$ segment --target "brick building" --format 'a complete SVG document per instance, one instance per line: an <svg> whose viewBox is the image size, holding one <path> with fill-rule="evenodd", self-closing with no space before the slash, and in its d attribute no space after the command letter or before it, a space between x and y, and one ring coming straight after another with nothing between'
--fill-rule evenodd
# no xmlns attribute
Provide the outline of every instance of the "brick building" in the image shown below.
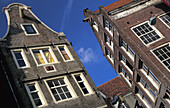
<svg viewBox="0 0 170 108"><path fill-rule="evenodd" d="M70 108L91 108L102 107L106 106L105 102L97 90L95 85L75 52L72 46L68 40L63 32L58 33L54 31L47 26L36 17L31 10L31 8L19 3L12 3L2 10L6 14L8 25L8 29L6 35L0 39L0 69L2 77L6 79L8 86L6 87L9 91L10 95L11 96L5 95L5 86L2 90L6 99L7 100L12 100L12 102L6 101L6 105L3 105L4 108L11 107L31 108L33 107L54 108L58 107L61 108L65 107Z"/></svg>
<svg viewBox="0 0 170 108"><path fill-rule="evenodd" d="M128 88L129 87L125 85L122 81L120 77L117 77L97 87L100 92L105 100L109 107L114 108L124 108L122 107L129 108L134 108L136 103L136 101L135 97L132 93Z"/></svg>
<svg viewBox="0 0 170 108"><path fill-rule="evenodd" d="M83 11L86 18L82 21L88 22L96 37L101 47L103 54L108 61L119 75L123 81L129 88L136 97L138 104L146 108L152 108L150 107L159 108L170 108L170 74L170 12L170 8L160 0L120 0L105 7L100 6L98 11L90 11L88 8ZM165 1L168 3L169 1Z"/></svg>

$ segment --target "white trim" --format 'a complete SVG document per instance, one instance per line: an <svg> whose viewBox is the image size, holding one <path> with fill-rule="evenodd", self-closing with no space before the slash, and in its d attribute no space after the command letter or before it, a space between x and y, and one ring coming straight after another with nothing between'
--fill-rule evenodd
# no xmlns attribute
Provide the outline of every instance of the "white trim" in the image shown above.
<svg viewBox="0 0 170 108"><path fill-rule="evenodd" d="M66 45L57 45L56 47L61 56L65 62L74 61L74 59L72 55ZM65 59L62 54L59 48L60 47L62 47L60 46L64 47L65 50L70 59L71 60L65 60Z"/></svg>
<svg viewBox="0 0 170 108"><path fill-rule="evenodd" d="M55 64L55 63L59 63L54 53L52 50L50 46L45 46L45 47L35 47L35 48L31 48L29 49L32 55L32 56L37 66L44 66L44 65ZM42 49L48 49L52 57L52 56L54 61L53 63L48 63L45 57L44 57L44 54L42 54L42 51L41 51ZM43 59L45 61L45 64L38 64L38 63L34 55L33 50L40 50L40 53L43 58ZM44 58L45 58L45 59Z"/></svg>
<svg viewBox="0 0 170 108"><path fill-rule="evenodd" d="M132 85L129 81L124 75L121 71L120 75L120 77L121 75L132 89ZM126 74L127 74L127 73L126 72Z"/></svg>
<svg viewBox="0 0 170 108"><path fill-rule="evenodd" d="M12 55L14 60L16 64L18 69L29 68L30 66L30 65L26 56L23 49L14 49L12 50L11 51ZM21 67L20 67L14 53L16 51L21 51L21 54L26 65L27 66Z"/></svg>
<svg viewBox="0 0 170 108"><path fill-rule="evenodd" d="M57 71L54 65L47 65L43 66L46 72L48 73ZM55 69L50 71L49 70L48 72L46 68L47 66L51 66Z"/></svg>
<svg viewBox="0 0 170 108"><path fill-rule="evenodd" d="M169 44L170 47L170 42L168 42L166 43L161 45L149 51L151 51L151 52L162 65L170 72L170 70L168 69L166 65L164 65L162 61L155 55L153 51L158 49Z"/></svg>
<svg viewBox="0 0 170 108"><path fill-rule="evenodd" d="M74 79L79 88L84 96L90 95L94 93L94 92L91 87L90 85L82 73L75 73L77 74L72 74L72 76ZM88 94L84 94L84 91L83 93L82 89L78 83L75 77L75 75L80 75L80 76L83 81L85 86L89 93Z"/></svg>
<svg viewBox="0 0 170 108"><path fill-rule="evenodd" d="M53 77L55 78L46 79L44 80L45 84L47 87L51 95L54 102L57 103L58 103L62 102L67 101L78 98L75 92L68 79L66 76L61 76L59 77ZM66 83L68 89L72 97L73 98L68 98L63 100L57 101L56 100L52 92L51 91L51 90L48 84L47 83L48 80L52 80L59 79L59 78L63 78L65 83Z"/></svg>
<svg viewBox="0 0 170 108"><path fill-rule="evenodd" d="M164 36L152 25L150 25L149 21L146 21L141 23L137 25L136 25L133 27L131 27L131 31L140 39L142 43L148 47L150 45L164 38ZM144 43L143 40L142 41L140 37L142 36L138 36L133 30L135 28L144 24L146 23L160 36L160 38L154 41L147 44Z"/></svg>
<svg viewBox="0 0 170 108"><path fill-rule="evenodd" d="M140 97L140 99L145 106L147 106L147 108L151 108L148 102L144 99L142 99L142 95L141 97L140 93L137 93L136 95L139 99Z"/></svg>
<svg viewBox="0 0 170 108"><path fill-rule="evenodd" d="M24 84L27 92L29 96L34 107L42 107L47 106L47 103L45 98L42 92L40 86L39 88L38 82L35 81L33 82L26 83ZM36 88L36 90L39 92L37 92L40 99L42 103L42 105L38 106L36 106L34 101L30 93L30 91L27 85L29 84L34 84Z"/></svg>
<svg viewBox="0 0 170 108"><path fill-rule="evenodd" d="M22 29L23 29L24 32L26 36L39 35L39 33L37 29L36 28L33 23L23 23L21 24L20 24ZM28 34L25 29L23 25L32 25L32 26L36 32L37 33L32 34Z"/></svg>
<svg viewBox="0 0 170 108"><path fill-rule="evenodd" d="M170 13L170 11L168 12L158 16L158 17L170 30L170 26L167 25L160 17L165 15L169 13Z"/></svg>

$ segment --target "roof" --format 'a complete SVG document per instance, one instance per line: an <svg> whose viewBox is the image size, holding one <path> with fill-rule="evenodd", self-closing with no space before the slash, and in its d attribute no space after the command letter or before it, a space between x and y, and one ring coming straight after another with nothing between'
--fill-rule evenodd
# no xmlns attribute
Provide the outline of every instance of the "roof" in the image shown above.
<svg viewBox="0 0 170 108"><path fill-rule="evenodd" d="M130 92L130 91L126 85L124 84L123 83L120 77L117 77L113 79L97 87L102 93L111 98L114 94L120 94L124 95Z"/></svg>
<svg viewBox="0 0 170 108"><path fill-rule="evenodd" d="M103 8L106 9L107 13L108 12L117 8L121 7L130 3L134 1L132 0L119 0ZM98 10L94 12L99 12L99 10Z"/></svg>

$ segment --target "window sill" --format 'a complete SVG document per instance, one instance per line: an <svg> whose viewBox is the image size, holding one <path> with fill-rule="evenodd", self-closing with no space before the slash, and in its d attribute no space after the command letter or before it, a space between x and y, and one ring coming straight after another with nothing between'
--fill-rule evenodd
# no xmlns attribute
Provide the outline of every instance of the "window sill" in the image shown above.
<svg viewBox="0 0 170 108"><path fill-rule="evenodd" d="M132 85L129 81L124 75L125 74L121 73L120 74L126 81L131 88L132 86Z"/></svg>
<svg viewBox="0 0 170 108"><path fill-rule="evenodd" d="M143 104L144 104L146 108L151 108L149 104L143 99L142 98L140 94L138 93L136 94L137 98L139 98Z"/></svg>
<svg viewBox="0 0 170 108"><path fill-rule="evenodd" d="M147 73L142 69L140 69L141 71L145 76L151 83L157 90L158 91L160 86L159 86L158 82L157 84L156 82L151 76L147 75Z"/></svg>
<svg viewBox="0 0 170 108"><path fill-rule="evenodd" d="M145 88L144 87L141 82L138 82L138 84L144 91L149 97L152 101L154 103L155 103L156 97L154 99L154 95L153 97L152 94Z"/></svg>
<svg viewBox="0 0 170 108"><path fill-rule="evenodd" d="M134 56L127 51L126 50L122 45L121 47L124 52L126 52L126 53L130 58L134 63Z"/></svg>
<svg viewBox="0 0 170 108"><path fill-rule="evenodd" d="M108 27L105 27L105 29L109 32L112 37L113 37L113 32L111 30L110 31Z"/></svg>
<svg viewBox="0 0 170 108"><path fill-rule="evenodd" d="M121 63L124 65L131 75L132 76L133 76L133 72L121 59Z"/></svg>

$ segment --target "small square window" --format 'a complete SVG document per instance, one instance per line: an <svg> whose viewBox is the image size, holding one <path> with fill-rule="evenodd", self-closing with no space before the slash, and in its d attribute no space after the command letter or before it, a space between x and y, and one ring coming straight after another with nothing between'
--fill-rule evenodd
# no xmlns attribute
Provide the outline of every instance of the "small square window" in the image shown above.
<svg viewBox="0 0 170 108"><path fill-rule="evenodd" d="M38 35L39 34L37 30L33 24L22 24L21 26L24 31L26 35Z"/></svg>

